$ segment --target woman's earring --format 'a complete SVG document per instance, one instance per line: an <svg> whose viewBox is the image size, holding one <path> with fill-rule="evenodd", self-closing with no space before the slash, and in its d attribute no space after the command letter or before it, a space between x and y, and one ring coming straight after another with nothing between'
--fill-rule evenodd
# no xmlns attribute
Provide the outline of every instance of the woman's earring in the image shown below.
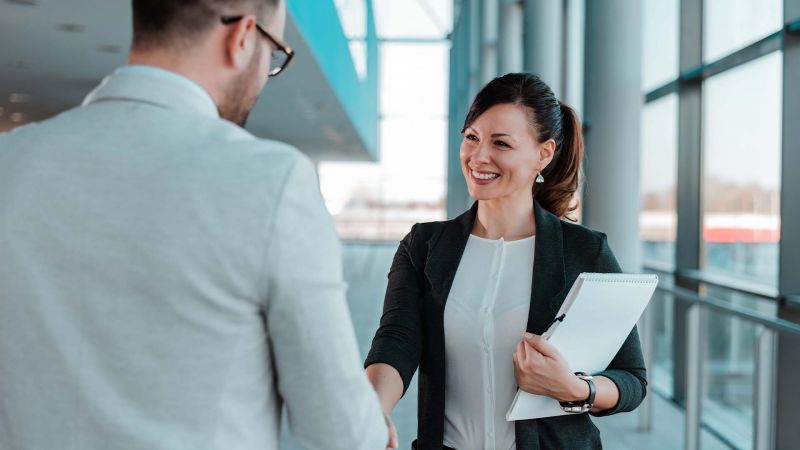
<svg viewBox="0 0 800 450"><path fill-rule="evenodd" d="M544 183L545 180L540 171L538 171L537 174L537 176L535 180L536 183Z"/></svg>

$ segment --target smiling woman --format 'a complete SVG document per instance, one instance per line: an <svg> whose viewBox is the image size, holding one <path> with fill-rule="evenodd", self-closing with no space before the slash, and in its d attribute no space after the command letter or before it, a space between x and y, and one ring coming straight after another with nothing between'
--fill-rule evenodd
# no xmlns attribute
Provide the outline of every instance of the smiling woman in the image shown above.
<svg viewBox="0 0 800 450"><path fill-rule="evenodd" d="M527 199L530 193L548 210L559 217L564 217L578 207L573 199L580 183L580 163L583 158L583 142L580 123L573 109L557 99L550 88L535 74L509 74L492 81L477 95L464 122L461 156L462 167L470 195L477 200L486 200L516 193Z"/></svg>
<svg viewBox="0 0 800 450"><path fill-rule="evenodd" d="M548 86L535 74L513 73L494 79L477 94L464 123L460 162L470 195L477 200L471 209L452 221L417 223L400 244L391 267L381 321L365 364L368 376L379 395L384 412L388 415L408 388L415 371L419 369L418 435L413 449L532 448L601 449L599 432L585 412L601 415L633 410L643 400L647 381L637 330L633 329L607 369L588 378L581 367L570 367L555 347L539 336L554 318L570 287L581 272L620 272L620 268L607 243L605 235L563 219L576 208L574 197L580 183L583 142L580 124L572 108L559 101ZM531 420L507 421L504 415L518 389L559 400L567 415Z"/></svg>

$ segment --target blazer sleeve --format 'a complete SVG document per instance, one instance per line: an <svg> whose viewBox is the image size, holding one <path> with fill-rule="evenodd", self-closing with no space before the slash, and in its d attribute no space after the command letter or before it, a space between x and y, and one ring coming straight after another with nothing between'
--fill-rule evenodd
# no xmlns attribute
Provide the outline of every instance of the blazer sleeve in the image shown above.
<svg viewBox="0 0 800 450"><path fill-rule="evenodd" d="M345 295L340 244L322 199L313 165L304 157L300 157L287 175L278 203L267 252L265 277L267 293L264 308L264 319L277 378L277 387L287 409L290 430L303 448L312 449L344 448L365 450L385 447L388 434L377 396L361 367L358 348Z"/></svg>
<svg viewBox="0 0 800 450"><path fill-rule="evenodd" d="M595 375L607 377L612 380L619 389L619 401L613 408L591 414L595 416L605 416L634 410L644 400L647 385L646 370L637 329L635 325L630 334L608 366L606 370ZM622 271L608 244L606 236L603 235L597 261L596 269L597 273L618 273Z"/></svg>
<svg viewBox="0 0 800 450"><path fill-rule="evenodd" d="M393 260L388 276L388 282L380 325L373 339L364 367L377 363L385 363L397 369L403 381L403 396L408 388L420 361L422 351L423 331L422 324L421 299L423 295L423 279L422 270L415 265L412 259L411 250L417 225L416 224L400 243Z"/></svg>

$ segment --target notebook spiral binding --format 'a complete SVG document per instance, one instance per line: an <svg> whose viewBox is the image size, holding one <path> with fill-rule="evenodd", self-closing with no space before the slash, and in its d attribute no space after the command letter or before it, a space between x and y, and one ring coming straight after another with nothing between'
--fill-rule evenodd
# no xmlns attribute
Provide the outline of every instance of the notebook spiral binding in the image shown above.
<svg viewBox="0 0 800 450"><path fill-rule="evenodd" d="M615 273L584 273L578 276L586 281L593 281L609 283L622 283L645 284L650 284L658 281L658 276L654 274L650 275Z"/></svg>

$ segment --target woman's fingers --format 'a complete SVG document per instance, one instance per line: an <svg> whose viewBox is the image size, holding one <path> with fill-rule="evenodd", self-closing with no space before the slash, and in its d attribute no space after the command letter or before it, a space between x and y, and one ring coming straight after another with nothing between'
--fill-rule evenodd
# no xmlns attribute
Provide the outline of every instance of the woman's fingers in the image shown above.
<svg viewBox="0 0 800 450"><path fill-rule="evenodd" d="M558 356L558 352L556 348L548 341L539 335L535 335L530 333L525 333L524 340L539 352L545 356L552 357Z"/></svg>
<svg viewBox="0 0 800 450"><path fill-rule="evenodd" d="M516 350L514 355L516 363L518 364L518 366L522 367L525 361L525 354L524 345L521 341L517 345Z"/></svg>
<svg viewBox="0 0 800 450"><path fill-rule="evenodd" d="M536 359L534 359L537 355L538 351L531 346L524 343L522 343L522 345L524 349L525 354L525 358L528 363L531 363L536 361Z"/></svg>
<svg viewBox="0 0 800 450"><path fill-rule="evenodd" d="M389 434L389 441L387 445L387 449L399 449L399 442L398 433L396 428L393 423L390 416L384 413L384 417L388 428Z"/></svg>

